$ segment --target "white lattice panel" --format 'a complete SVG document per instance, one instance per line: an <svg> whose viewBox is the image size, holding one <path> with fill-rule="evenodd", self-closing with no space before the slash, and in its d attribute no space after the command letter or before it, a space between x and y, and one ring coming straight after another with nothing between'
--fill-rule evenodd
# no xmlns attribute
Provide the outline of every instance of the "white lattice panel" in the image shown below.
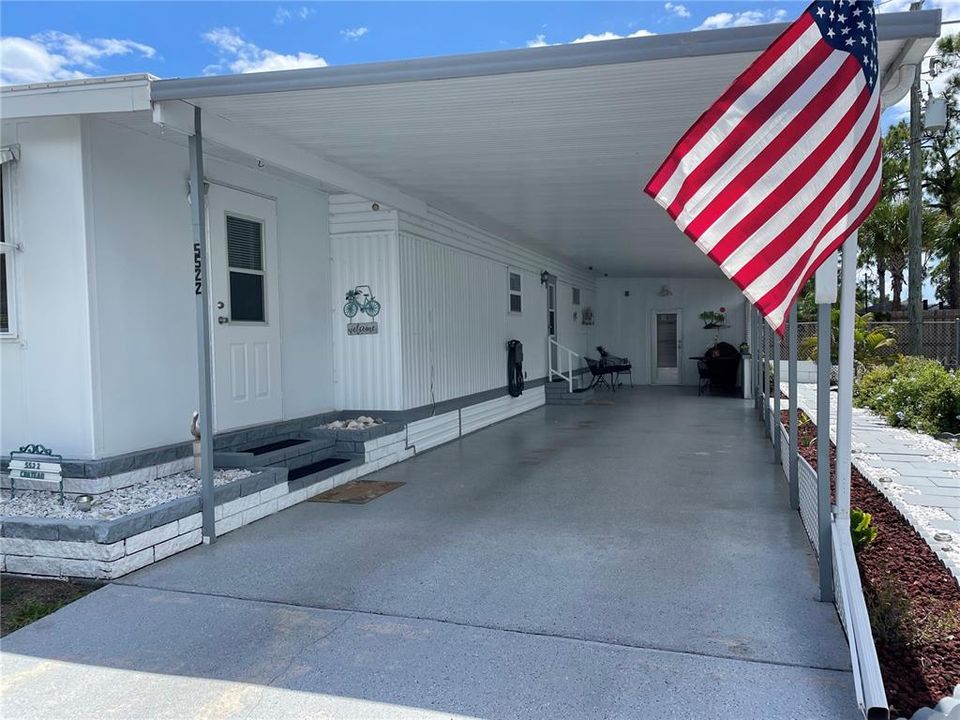
<svg viewBox="0 0 960 720"><path fill-rule="evenodd" d="M800 514L804 527L812 545L819 555L818 495L818 480L816 472L802 456L798 463L798 471Z"/></svg>

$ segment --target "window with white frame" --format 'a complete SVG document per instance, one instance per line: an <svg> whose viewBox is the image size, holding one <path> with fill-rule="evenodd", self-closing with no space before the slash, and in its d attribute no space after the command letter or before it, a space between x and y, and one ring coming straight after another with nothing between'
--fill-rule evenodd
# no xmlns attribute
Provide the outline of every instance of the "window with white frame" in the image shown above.
<svg viewBox="0 0 960 720"><path fill-rule="evenodd" d="M11 193L10 173L11 162L4 162L0 167L0 337L16 337L15 286L15 275L16 245L12 236L11 209L10 197Z"/></svg>
<svg viewBox="0 0 960 720"><path fill-rule="evenodd" d="M509 291L508 303L509 312L518 314L522 312L522 277L520 273L512 270L510 270L508 274L509 283L508 287Z"/></svg>
<svg viewBox="0 0 960 720"><path fill-rule="evenodd" d="M579 306L581 303L581 296L580 289L576 287L572 287L572 306Z"/></svg>

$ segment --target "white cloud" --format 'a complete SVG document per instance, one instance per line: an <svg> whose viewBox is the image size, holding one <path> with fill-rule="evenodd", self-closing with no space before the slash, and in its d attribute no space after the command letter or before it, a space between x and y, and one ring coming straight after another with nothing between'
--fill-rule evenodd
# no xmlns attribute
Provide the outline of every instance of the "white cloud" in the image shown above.
<svg viewBox="0 0 960 720"><path fill-rule="evenodd" d="M589 33L569 41L569 44L578 44L582 43L630 38L645 37L656 34L643 28L626 35L622 35L609 31L598 34ZM527 41L526 47L542 47L552 45L565 44L548 42L545 35L541 33L535 36L535 38Z"/></svg>
<svg viewBox="0 0 960 720"><path fill-rule="evenodd" d="M575 45L576 43L602 41L628 38L645 37L655 34L647 30L642 29L634 32L626 36L620 35L609 31L599 34L587 34L577 38L572 41Z"/></svg>
<svg viewBox="0 0 960 720"><path fill-rule="evenodd" d="M219 55L219 62L208 66L204 70L204 74L216 74L226 69L234 73L247 73L327 66L327 62L323 57L307 52L299 52L295 54L284 54L271 50L262 48L244 38L237 28L219 27L202 34L203 39L215 47Z"/></svg>
<svg viewBox="0 0 960 720"><path fill-rule="evenodd" d="M698 26L693 30L705 30L749 26L784 21L788 19L788 13L782 9L777 10L750 10L736 13L726 12L717 13L708 17Z"/></svg>
<svg viewBox="0 0 960 720"><path fill-rule="evenodd" d="M347 28L340 31L340 33L346 40L357 40L359 39L368 33L368 27L363 26L352 28Z"/></svg>
<svg viewBox="0 0 960 720"><path fill-rule="evenodd" d="M102 70L99 61L105 58L135 54L143 58L152 59L156 57L156 50L151 46L128 39L106 38L95 38L85 39L78 35L73 35L57 31L49 31L28 37L11 36L0 38L0 84L15 84L77 79Z"/></svg>
<svg viewBox="0 0 960 720"><path fill-rule="evenodd" d="M283 7L278 7L275 13L273 21L275 25L282 25L291 20L296 19L304 20L316 13L316 10L302 5L301 7L292 9Z"/></svg>
<svg viewBox="0 0 960 720"><path fill-rule="evenodd" d="M690 11L682 4L676 4L672 2L665 2L664 8L670 13L682 18L689 18L691 15Z"/></svg>

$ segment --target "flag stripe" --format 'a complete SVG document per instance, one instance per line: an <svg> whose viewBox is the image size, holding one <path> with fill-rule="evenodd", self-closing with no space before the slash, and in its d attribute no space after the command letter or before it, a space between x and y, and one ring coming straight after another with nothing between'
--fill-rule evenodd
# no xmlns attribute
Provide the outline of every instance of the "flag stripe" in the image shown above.
<svg viewBox="0 0 960 720"><path fill-rule="evenodd" d="M745 203L737 203L746 193L769 188L767 198L775 191L776 184L772 177L785 168L796 167L809 154L828 142L835 130L830 127L835 123L852 125L869 96L854 82L860 69L855 61L847 59L837 81L848 86L837 96L832 83L824 85L810 104L812 112L796 115L775 142L764 146L728 184L720 185L714 199L683 229L689 236L698 237L697 245L704 251L714 250L716 244L709 241L722 241L727 233L751 207ZM847 96L860 94L851 107ZM716 260L718 256L710 254Z"/></svg>
<svg viewBox="0 0 960 720"><path fill-rule="evenodd" d="M835 232L834 241L840 244L860 224L852 222L841 222L856 206L866 204L869 212L874 203L870 200L876 193L875 187L879 187L880 169L880 150L878 145L875 162L871 163L874 171L865 175L846 201L819 235L817 243L807 248L798 260L780 282L763 295L756 304L765 314L787 299L791 285L799 281L805 270L812 266L815 270L815 263L809 261L811 256L817 258L822 247L830 248L833 243L822 240Z"/></svg>
<svg viewBox="0 0 960 720"><path fill-rule="evenodd" d="M779 185L753 208L740 223L724 235L708 254L716 262L728 265L734 274L741 270L752 251L751 242L760 230L770 241L771 250L781 251L784 245L777 240L786 236L796 238L796 233L790 233L791 226L798 227L797 222L806 223L818 214L853 170L859 157L851 157L849 150L854 149L866 150L868 138L864 133L869 127L869 118L863 111L869 101L865 100L859 105L859 110L855 107L832 129L823 142L794 167ZM859 139L861 144L850 146ZM774 259L765 253L764 258Z"/></svg>
<svg viewBox="0 0 960 720"><path fill-rule="evenodd" d="M761 130L770 118L783 117L785 103L816 74L818 67L835 53L826 43L818 43L791 69L776 87L772 89L714 149L707 158L688 174L667 209L669 215L676 220L684 205L723 164L735 150L762 138ZM759 134L760 138L754 139Z"/></svg>
<svg viewBox="0 0 960 720"><path fill-rule="evenodd" d="M871 174L871 164L880 160L869 160L865 153L871 142L877 143L877 139L864 135L858 144L859 155L849 155L830 181L812 202L803 204L803 210L796 214L788 227L765 246L747 253L748 261L733 273L733 279L745 287L759 281L761 286L769 284L768 277L777 275L779 269L790 262L791 256L799 252L798 248L816 243L829 228L829 222L824 224L821 219L833 208L845 201L856 200L848 194Z"/></svg>
<svg viewBox="0 0 960 720"><path fill-rule="evenodd" d="M787 311L796 299L805 284L813 275L823 261L841 247L843 243L866 219L872 211L881 194L880 171L879 166L874 177L868 187L876 187L872 195L862 196L862 202L858 204L859 212L853 219L843 223L842 228L836 232L829 242L823 243L817 246L815 256L807 262L799 273L780 305L769 312L767 316L770 322L775 325L777 332L782 335L782 330L786 321Z"/></svg>
<svg viewBox="0 0 960 720"><path fill-rule="evenodd" d="M703 157L713 146L708 144L704 152L699 146L709 131L722 120L731 121L730 113L742 112L736 107L743 104L744 95L748 98L753 94L761 97L766 94L766 89L777 83L779 65L790 66L795 58L785 58L788 51L802 53L819 41L819 34L811 18L807 17L787 29L766 52L759 56L737 80L728 89L715 104L702 115L679 141L673 153L666 159L647 186L645 191L654 198L658 197L687 157L697 158L696 150L700 150ZM675 189L669 195L675 194Z"/></svg>
<svg viewBox="0 0 960 720"><path fill-rule="evenodd" d="M719 157L723 164L709 167L710 158L690 174L687 181L697 183L695 192L684 200L676 218L678 226L682 229L735 177L736 173L766 148L781 147L783 133L796 118L809 116L802 107L812 102L823 89L832 83L832 79L845 63L844 54L834 52L822 42L818 47L819 54L825 55L819 66L813 68L812 64L818 59L818 53L812 52L806 57L812 61L809 67L797 66L800 83L789 96L778 97L773 92L764 100L773 103L774 110L769 118L756 125L753 135L740 137L735 130L714 152L713 157ZM738 126L737 131L746 128L747 120Z"/></svg>

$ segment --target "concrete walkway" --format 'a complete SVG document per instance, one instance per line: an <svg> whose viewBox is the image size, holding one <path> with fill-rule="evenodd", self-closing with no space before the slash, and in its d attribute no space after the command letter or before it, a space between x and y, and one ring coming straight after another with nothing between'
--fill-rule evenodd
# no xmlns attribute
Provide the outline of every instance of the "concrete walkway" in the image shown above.
<svg viewBox="0 0 960 720"><path fill-rule="evenodd" d="M852 718L857 714L846 644L832 605L818 603L816 565L797 514L789 512L783 480L749 402L677 389L638 388L599 396L615 404L541 408L379 472L377 479L405 481L407 485L364 506L306 503L138 572L6 638L2 646L3 717L243 717L692 718Z"/></svg>
<svg viewBox="0 0 960 720"><path fill-rule="evenodd" d="M865 408L854 408L852 424L852 461L861 474L893 503L936 553L955 577L960 581L960 451L928 435L907 429L890 427L883 418ZM798 389L798 406L816 422L816 384L799 384ZM836 393L831 392L831 439L836 438ZM784 383L782 392L789 393L789 387Z"/></svg>

